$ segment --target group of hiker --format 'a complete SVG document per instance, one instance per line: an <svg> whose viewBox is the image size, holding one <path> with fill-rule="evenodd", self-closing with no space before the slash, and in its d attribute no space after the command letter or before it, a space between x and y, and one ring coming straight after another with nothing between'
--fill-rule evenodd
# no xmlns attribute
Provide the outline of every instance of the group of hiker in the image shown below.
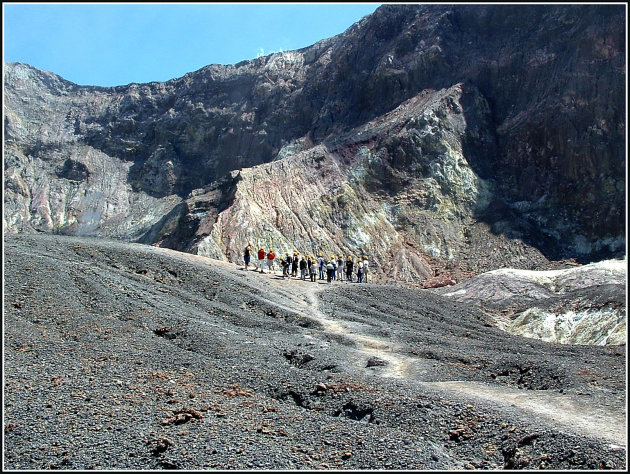
<svg viewBox="0 0 630 474"><path fill-rule="evenodd" d="M287 251L285 256L277 257L272 247L267 251L262 246L256 253L258 265L253 263L254 269L265 274L265 267L269 268L269 273L276 271L276 260L279 261L282 272L282 278L298 277L302 280L310 279L311 283L320 280L325 280L329 285L333 281L341 281L354 282L356 277L356 283L368 283L369 261L367 256L357 258L356 263L352 256L345 257L341 254L337 256L333 255L326 259L321 252L316 259L313 255L302 255L296 250L292 255ZM254 253L254 246L250 242L244 250L243 257L245 264L245 270L248 270Z"/></svg>

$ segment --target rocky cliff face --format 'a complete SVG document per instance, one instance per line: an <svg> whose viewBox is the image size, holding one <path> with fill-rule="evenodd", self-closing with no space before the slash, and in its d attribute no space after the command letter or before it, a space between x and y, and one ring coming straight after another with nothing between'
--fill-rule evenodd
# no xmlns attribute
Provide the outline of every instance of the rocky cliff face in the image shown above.
<svg viewBox="0 0 630 474"><path fill-rule="evenodd" d="M428 282L438 274L462 278L499 267L544 268L553 259L574 258L587 261L621 255L625 250L625 18L623 6L609 5L385 5L341 34L298 51L275 54L229 66L212 65L165 83L135 84L112 88L82 87L22 64L5 64L5 229L11 232L35 230L123 238L236 261L247 241L284 251L371 256L376 279Z"/></svg>

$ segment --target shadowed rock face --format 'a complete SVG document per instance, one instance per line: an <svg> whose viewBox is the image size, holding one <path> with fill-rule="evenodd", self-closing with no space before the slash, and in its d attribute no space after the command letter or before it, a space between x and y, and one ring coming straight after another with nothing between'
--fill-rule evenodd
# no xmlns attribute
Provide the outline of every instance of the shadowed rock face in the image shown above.
<svg viewBox="0 0 630 474"><path fill-rule="evenodd" d="M33 230L123 238L236 261L248 240L282 251L370 256L375 279L420 282L440 275L459 279L499 267L544 268L550 259L574 258L587 261L621 255L625 250L625 17L622 5L385 5L341 34L306 48L226 66L212 65L172 81L107 88L77 86L55 75L20 64L5 64L5 230L16 232Z"/></svg>

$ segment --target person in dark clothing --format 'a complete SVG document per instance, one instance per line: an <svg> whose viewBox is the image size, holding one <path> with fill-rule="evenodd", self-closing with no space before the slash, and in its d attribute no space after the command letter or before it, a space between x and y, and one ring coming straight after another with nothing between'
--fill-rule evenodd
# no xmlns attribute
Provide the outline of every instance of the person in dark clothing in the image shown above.
<svg viewBox="0 0 630 474"><path fill-rule="evenodd" d="M287 264L286 273L287 273L286 276L289 277L291 276L292 262L292 258L289 252L288 253L287 251L285 260Z"/></svg>
<svg viewBox="0 0 630 474"><path fill-rule="evenodd" d="M331 261L328 261L326 265L327 275L327 283L330 284L331 284L334 267Z"/></svg>
<svg viewBox="0 0 630 474"><path fill-rule="evenodd" d="M320 252L318 260L319 276L319 280L324 280L325 276L325 261L321 253Z"/></svg>
<svg viewBox="0 0 630 474"><path fill-rule="evenodd" d="M346 262L345 267L347 279L350 282L352 282L353 276L352 277L354 263L351 256L348 256L348 258Z"/></svg>
<svg viewBox="0 0 630 474"><path fill-rule="evenodd" d="M300 273L301 279L304 280L306 279L307 267L307 262L304 256L303 255L299 263Z"/></svg>
<svg viewBox="0 0 630 474"><path fill-rule="evenodd" d="M245 270L247 270L251 260L252 247L252 243L250 242L246 247L244 250L243 259L244 257L245 266Z"/></svg>
<svg viewBox="0 0 630 474"><path fill-rule="evenodd" d="M362 259L360 258L358 259L357 268L357 283L362 283L363 277L363 266Z"/></svg>
<svg viewBox="0 0 630 474"><path fill-rule="evenodd" d="M298 266L299 262L299 257L297 252L294 252L294 254L292 260L292 276L297 277Z"/></svg>
<svg viewBox="0 0 630 474"><path fill-rule="evenodd" d="M282 258L280 262L281 262L282 268L282 274L283 280L285 277L289 277L289 265L286 259L287 258Z"/></svg>

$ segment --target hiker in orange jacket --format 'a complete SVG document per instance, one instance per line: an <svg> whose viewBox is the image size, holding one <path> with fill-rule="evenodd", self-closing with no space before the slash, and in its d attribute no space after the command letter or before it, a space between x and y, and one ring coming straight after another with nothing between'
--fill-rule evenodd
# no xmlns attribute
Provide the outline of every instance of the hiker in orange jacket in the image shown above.
<svg viewBox="0 0 630 474"><path fill-rule="evenodd" d="M268 266L270 273L273 271L275 272L275 266L274 262L275 256L273 249L274 248L270 248L268 253L267 254Z"/></svg>
<svg viewBox="0 0 630 474"><path fill-rule="evenodd" d="M262 246L258 252L258 257L260 269L261 274L262 273L264 273L265 258L266 256L265 250Z"/></svg>

